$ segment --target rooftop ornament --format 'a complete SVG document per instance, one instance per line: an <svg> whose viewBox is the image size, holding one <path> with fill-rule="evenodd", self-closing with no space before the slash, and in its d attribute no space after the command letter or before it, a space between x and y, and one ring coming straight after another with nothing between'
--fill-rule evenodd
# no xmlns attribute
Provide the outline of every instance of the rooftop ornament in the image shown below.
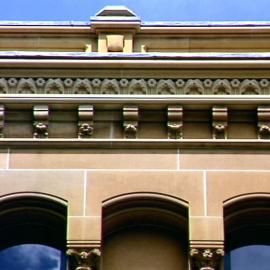
<svg viewBox="0 0 270 270"><path fill-rule="evenodd" d="M106 6L98 12L94 16L90 17L91 27L96 28L94 29L99 28L99 26L102 28L106 27L107 28L117 28L122 27L126 29L128 28L128 29L132 28L137 30L140 28L141 24L141 19L132 11L126 7L124 6Z"/></svg>

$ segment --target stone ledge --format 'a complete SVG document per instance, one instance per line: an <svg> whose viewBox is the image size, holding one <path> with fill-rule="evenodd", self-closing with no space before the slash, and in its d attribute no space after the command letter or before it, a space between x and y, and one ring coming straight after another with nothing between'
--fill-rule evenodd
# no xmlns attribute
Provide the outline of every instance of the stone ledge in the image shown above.
<svg viewBox="0 0 270 270"><path fill-rule="evenodd" d="M270 150L270 140L238 139L215 140L211 139L183 139L179 140L169 139L83 139L85 140L77 139L26 139L0 139L0 147L19 148L52 148L56 149L67 148L84 148L103 149L101 148L110 149L115 149L119 148L124 149L129 149L150 148L155 149L159 148L166 149L174 148L185 149L214 149L220 150L224 149L245 150L247 149L252 150Z"/></svg>

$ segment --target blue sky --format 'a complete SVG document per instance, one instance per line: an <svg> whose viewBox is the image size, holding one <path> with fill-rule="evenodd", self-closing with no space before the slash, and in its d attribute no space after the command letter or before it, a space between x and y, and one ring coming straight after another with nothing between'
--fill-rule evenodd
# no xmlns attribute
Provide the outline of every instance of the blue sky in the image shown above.
<svg viewBox="0 0 270 270"><path fill-rule="evenodd" d="M143 21L175 20L180 21L225 21L231 20L238 21L270 21L270 0L1 0L0 20L61 20L88 21L90 16L92 16L100 9L106 5L126 5L141 17Z"/></svg>
<svg viewBox="0 0 270 270"><path fill-rule="evenodd" d="M59 250L49 247L41 245L29 244L21 245L11 247L0 252L0 265L1 270L60 270L60 266L61 262L61 253Z"/></svg>
<svg viewBox="0 0 270 270"><path fill-rule="evenodd" d="M229 268L228 262L224 264L226 265L225 270L269 270L270 247L270 246L258 245L249 245L251 246L246 246L238 248L230 252L230 256L231 264Z"/></svg>

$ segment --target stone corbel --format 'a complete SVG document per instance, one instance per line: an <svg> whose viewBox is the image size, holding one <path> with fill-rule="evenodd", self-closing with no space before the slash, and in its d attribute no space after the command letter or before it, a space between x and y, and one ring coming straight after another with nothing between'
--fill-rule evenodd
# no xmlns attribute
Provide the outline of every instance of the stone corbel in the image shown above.
<svg viewBox="0 0 270 270"><path fill-rule="evenodd" d="M124 136L125 138L132 139L137 138L138 129L139 111L138 106L134 105L127 105L123 107L123 120Z"/></svg>
<svg viewBox="0 0 270 270"><path fill-rule="evenodd" d="M258 106L257 111L257 119L258 135L258 139L270 139L270 106Z"/></svg>
<svg viewBox="0 0 270 270"><path fill-rule="evenodd" d="M5 109L4 105L0 105L0 138L3 138L4 136L4 132L5 116Z"/></svg>
<svg viewBox="0 0 270 270"><path fill-rule="evenodd" d="M112 34L108 34L110 35L106 35L107 51L110 52L123 52L124 48L124 35Z"/></svg>
<svg viewBox="0 0 270 270"><path fill-rule="evenodd" d="M224 106L214 106L212 109L212 133L213 139L227 139L228 120L228 108Z"/></svg>
<svg viewBox="0 0 270 270"><path fill-rule="evenodd" d="M99 270L100 266L100 257L101 253L99 249L97 248L88 249L78 248L74 248L72 249L68 249L67 251L67 255L69 259L69 270Z"/></svg>
<svg viewBox="0 0 270 270"><path fill-rule="evenodd" d="M182 139L183 137L183 106L171 105L167 107L167 122L168 138L171 139Z"/></svg>
<svg viewBox="0 0 270 270"><path fill-rule="evenodd" d="M191 269L194 270L217 270L219 266L221 260L224 255L224 250L221 248L193 248L190 250L191 264Z"/></svg>
<svg viewBox="0 0 270 270"><path fill-rule="evenodd" d="M48 133L49 115L49 109L48 105L35 105L33 108L33 115L34 119L33 124L34 131L33 132L33 137L36 138L48 138Z"/></svg>
<svg viewBox="0 0 270 270"><path fill-rule="evenodd" d="M94 109L93 105L80 105L78 108L78 138L91 138L93 134L94 128L94 119L93 121L94 115Z"/></svg>
<svg viewBox="0 0 270 270"><path fill-rule="evenodd" d="M133 51L133 32L129 33L120 33L122 34L111 32L113 33L104 34L106 33L101 33L99 34L98 43L98 52L105 53L110 52L119 53L123 52L124 53L132 53Z"/></svg>

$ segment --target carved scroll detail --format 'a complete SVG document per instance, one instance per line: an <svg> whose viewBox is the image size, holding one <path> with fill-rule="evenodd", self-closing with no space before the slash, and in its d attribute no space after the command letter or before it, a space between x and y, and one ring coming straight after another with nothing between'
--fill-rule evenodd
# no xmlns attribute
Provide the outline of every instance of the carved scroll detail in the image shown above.
<svg viewBox="0 0 270 270"><path fill-rule="evenodd" d="M49 115L49 109L47 105L35 105L33 109L33 115L34 119L33 126L34 130L33 135L34 138L48 138L48 133Z"/></svg>
<svg viewBox="0 0 270 270"><path fill-rule="evenodd" d="M171 105L167 107L167 120L168 138L171 139L182 139L183 137L183 130L182 132L183 126L183 107L178 105Z"/></svg>
<svg viewBox="0 0 270 270"><path fill-rule="evenodd" d="M212 133L213 139L227 139L228 118L228 111L227 107L223 106L214 106L212 109Z"/></svg>
<svg viewBox="0 0 270 270"><path fill-rule="evenodd" d="M97 270L99 269L100 259L100 254L101 256L100 250L96 248L92 249L81 249L77 248L79 249L69 249L67 250L67 254L69 258L70 263L69 264L69 269L72 270Z"/></svg>
<svg viewBox="0 0 270 270"><path fill-rule="evenodd" d="M4 133L5 117L5 109L4 105L0 105L0 138L3 138L4 137Z"/></svg>
<svg viewBox="0 0 270 270"><path fill-rule="evenodd" d="M93 105L80 105L78 108L78 138L91 138L93 134L94 128L94 120L93 122L94 114L94 109Z"/></svg>
<svg viewBox="0 0 270 270"><path fill-rule="evenodd" d="M258 106L257 111L257 116L258 120L257 124L258 128L258 139L270 139L270 106Z"/></svg>
<svg viewBox="0 0 270 270"><path fill-rule="evenodd" d="M127 105L123 107L123 119L124 137L127 138L131 139L133 138L137 138L138 124L139 115L139 111L138 106L134 105Z"/></svg>
<svg viewBox="0 0 270 270"><path fill-rule="evenodd" d="M202 248L198 249L193 247L190 251L191 260L192 270L217 270L220 262L222 258L224 255L224 250L221 248Z"/></svg>

